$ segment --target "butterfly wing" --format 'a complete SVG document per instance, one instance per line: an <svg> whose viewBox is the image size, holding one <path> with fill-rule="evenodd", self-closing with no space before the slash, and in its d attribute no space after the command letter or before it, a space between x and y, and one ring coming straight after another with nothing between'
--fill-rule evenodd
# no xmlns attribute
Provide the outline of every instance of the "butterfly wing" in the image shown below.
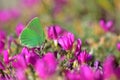
<svg viewBox="0 0 120 80"><path fill-rule="evenodd" d="M22 33L20 38L21 42L21 44L30 48L36 47L39 46L40 42L39 43L40 37L35 31L34 31L28 28L26 28Z"/></svg>
<svg viewBox="0 0 120 80"><path fill-rule="evenodd" d="M43 28L42 30L42 25L40 23L39 17L38 19L37 17L32 20L31 21L28 25L27 28L28 28L36 32L40 37L39 41L39 45L41 45L45 40L45 36Z"/></svg>
<svg viewBox="0 0 120 80"><path fill-rule="evenodd" d="M43 30L41 25L39 21L39 18L35 18L31 20L27 26L23 31L20 36L20 38L21 44L30 48L36 47L42 45L42 44L45 40L45 37L44 30Z"/></svg>

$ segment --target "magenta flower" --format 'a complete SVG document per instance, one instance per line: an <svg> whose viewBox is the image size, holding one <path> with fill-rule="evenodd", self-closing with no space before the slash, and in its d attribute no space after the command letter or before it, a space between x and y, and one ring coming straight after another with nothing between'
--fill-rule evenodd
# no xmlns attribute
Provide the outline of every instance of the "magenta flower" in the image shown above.
<svg viewBox="0 0 120 80"><path fill-rule="evenodd" d="M29 53L25 55L25 57L28 65L29 64L35 65L37 61L40 57L40 56L33 51L29 51Z"/></svg>
<svg viewBox="0 0 120 80"><path fill-rule="evenodd" d="M100 63L99 61L95 61L94 64L94 66L95 70L99 69Z"/></svg>
<svg viewBox="0 0 120 80"><path fill-rule="evenodd" d="M5 64L8 64L10 60L9 59L9 55L8 50L4 50L3 53L3 62L4 60Z"/></svg>
<svg viewBox="0 0 120 80"><path fill-rule="evenodd" d="M77 39L77 43L75 51L75 56L77 56L81 51L82 43L81 39Z"/></svg>
<svg viewBox="0 0 120 80"><path fill-rule="evenodd" d="M120 66L116 68L115 73L115 74L118 79L120 79Z"/></svg>
<svg viewBox="0 0 120 80"><path fill-rule="evenodd" d="M21 0L21 3L26 7L32 7L39 3L40 0Z"/></svg>
<svg viewBox="0 0 120 80"><path fill-rule="evenodd" d="M77 41L76 52L80 52L81 50L82 43L81 39L77 39Z"/></svg>
<svg viewBox="0 0 120 80"><path fill-rule="evenodd" d="M103 30L107 32L108 31L110 31L113 26L113 21L111 21L105 22L104 20L100 20L99 25L100 23L100 25L103 29Z"/></svg>
<svg viewBox="0 0 120 80"><path fill-rule="evenodd" d="M99 70L99 69L95 71L94 74L94 80L105 80L103 78L103 74L102 70Z"/></svg>
<svg viewBox="0 0 120 80"><path fill-rule="evenodd" d="M57 25L52 25L54 26L47 27L47 34L49 39L56 39L60 36L65 32L61 27Z"/></svg>
<svg viewBox="0 0 120 80"><path fill-rule="evenodd" d="M120 42L118 42L116 46L119 51L120 51Z"/></svg>
<svg viewBox="0 0 120 80"><path fill-rule="evenodd" d="M11 15L8 10L1 10L0 13L0 22L6 22L10 20L11 19Z"/></svg>
<svg viewBox="0 0 120 80"><path fill-rule="evenodd" d="M103 64L103 68L104 72L103 71L104 75L104 79L108 79L108 80L112 78L113 77L116 77L115 72L115 71L117 67L116 68L116 63L115 56L113 55L109 55L105 60ZM108 69L108 67L109 67L109 68ZM113 76L113 75L114 75L115 76Z"/></svg>
<svg viewBox="0 0 120 80"><path fill-rule="evenodd" d="M72 48L74 41L74 35L72 33L68 32L68 33L62 36L58 39L58 42L63 49L66 50L70 50Z"/></svg>
<svg viewBox="0 0 120 80"><path fill-rule="evenodd" d="M10 9L9 13L11 13L11 17L15 19L19 17L20 17L20 10L16 8L12 8L14 9Z"/></svg>
<svg viewBox="0 0 120 80"><path fill-rule="evenodd" d="M28 60L32 60L34 63L34 60L30 58L34 53L32 53L34 52L30 50L26 47L23 47L20 54L24 56L25 59L27 64L30 64L30 61ZM35 57L35 59L36 59L36 58Z"/></svg>
<svg viewBox="0 0 120 80"><path fill-rule="evenodd" d="M31 54L29 49L27 47L23 47L20 54L24 56L25 60L28 65L30 64L29 60L31 56L33 53ZM31 60L35 61L32 59L31 59ZM36 58L35 57L35 59L36 59Z"/></svg>
<svg viewBox="0 0 120 80"><path fill-rule="evenodd" d="M23 47L21 51L21 54L24 55L29 55L29 49L27 47Z"/></svg>
<svg viewBox="0 0 120 80"><path fill-rule="evenodd" d="M1 30L0 31L0 54L4 49L5 45L6 35L5 31Z"/></svg>
<svg viewBox="0 0 120 80"><path fill-rule="evenodd" d="M47 75L48 77L47 69L45 69L49 67L45 66L45 64L43 60L39 59L36 63L35 68L36 73L38 74L40 78L46 78Z"/></svg>
<svg viewBox="0 0 120 80"><path fill-rule="evenodd" d="M2 70L6 69L5 68L1 61L0 62L0 69Z"/></svg>
<svg viewBox="0 0 120 80"><path fill-rule="evenodd" d="M38 60L35 66L34 65L35 69L35 70L40 77L40 78L44 79L48 77L49 76L50 76L54 73L55 73L57 65L57 62L55 57L54 54L49 52L50 53L45 54L43 58L42 59L38 59Z"/></svg>
<svg viewBox="0 0 120 80"><path fill-rule="evenodd" d="M29 50L27 47L24 47L21 52L22 55L24 55L25 60L28 66L30 64L34 66L35 66L36 63L39 58L40 60L40 56L36 53L34 49Z"/></svg>
<svg viewBox="0 0 120 80"><path fill-rule="evenodd" d="M95 61L94 64L94 79L97 80L103 80L103 70L99 68L102 66L100 66L100 62L99 61Z"/></svg>
<svg viewBox="0 0 120 80"><path fill-rule="evenodd" d="M6 75L0 75L0 80L13 80L13 79L10 75L9 77L6 73Z"/></svg>
<svg viewBox="0 0 120 80"><path fill-rule="evenodd" d="M20 11L18 9L14 8L15 9L5 9L0 11L0 22L7 22L13 19L15 19L19 17L20 15Z"/></svg>
<svg viewBox="0 0 120 80"><path fill-rule="evenodd" d="M0 54L4 49L5 43L4 42L0 40Z"/></svg>
<svg viewBox="0 0 120 80"><path fill-rule="evenodd" d="M80 70L81 80L95 80L94 77L94 73L91 67L87 65L82 65L80 68Z"/></svg>
<svg viewBox="0 0 120 80"><path fill-rule="evenodd" d="M27 64L25 58L23 54L19 54L15 56L14 57L14 61L12 61L12 66L16 69L21 69L25 70L27 68Z"/></svg>
<svg viewBox="0 0 120 80"><path fill-rule="evenodd" d="M27 80L25 73L26 72L22 69L16 69L16 73L15 71L17 80Z"/></svg>
<svg viewBox="0 0 120 80"><path fill-rule="evenodd" d="M83 64L84 63L88 62L92 57L91 55L86 52L86 50L82 51L78 56L78 59L79 63Z"/></svg>
<svg viewBox="0 0 120 80"><path fill-rule="evenodd" d="M1 30L0 31L0 54L4 49L5 45L6 35L5 31Z"/></svg>
<svg viewBox="0 0 120 80"><path fill-rule="evenodd" d="M81 80L81 76L79 71L74 71L76 70L72 71L66 71L65 74L65 80Z"/></svg>
<svg viewBox="0 0 120 80"><path fill-rule="evenodd" d="M55 4L53 10L54 15L59 14L57 13L61 12L62 8L67 4L67 0L54 0Z"/></svg>
<svg viewBox="0 0 120 80"><path fill-rule="evenodd" d="M25 27L22 23L19 23L16 27L16 35L19 37L21 33Z"/></svg>
<svg viewBox="0 0 120 80"><path fill-rule="evenodd" d="M0 80L8 80L4 77L6 76L1 75L0 78Z"/></svg>
<svg viewBox="0 0 120 80"><path fill-rule="evenodd" d="M46 53L44 57L43 58L43 59L50 69L49 71L48 69L48 72L53 73L55 72L57 66L57 62L55 57L53 53L49 52L47 53Z"/></svg>
<svg viewBox="0 0 120 80"><path fill-rule="evenodd" d="M0 30L0 39L1 41L5 41L6 39L6 32L4 30Z"/></svg>

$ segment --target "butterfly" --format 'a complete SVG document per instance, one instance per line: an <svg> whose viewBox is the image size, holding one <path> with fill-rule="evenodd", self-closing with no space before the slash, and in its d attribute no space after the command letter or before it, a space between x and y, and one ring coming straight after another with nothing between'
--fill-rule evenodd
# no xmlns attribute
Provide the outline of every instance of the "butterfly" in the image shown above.
<svg viewBox="0 0 120 80"><path fill-rule="evenodd" d="M27 47L30 48L38 47L42 45L45 41L45 37L44 30L42 28L42 24L41 26L39 18L36 17L32 19L28 24L25 29L21 32L20 37L20 41L22 45Z"/></svg>

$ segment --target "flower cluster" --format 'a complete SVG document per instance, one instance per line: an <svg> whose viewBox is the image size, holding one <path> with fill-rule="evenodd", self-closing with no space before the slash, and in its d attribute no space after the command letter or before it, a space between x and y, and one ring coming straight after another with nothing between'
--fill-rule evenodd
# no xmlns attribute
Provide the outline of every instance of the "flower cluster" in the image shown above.
<svg viewBox="0 0 120 80"><path fill-rule="evenodd" d="M120 80L120 32L119 25L120 17L119 19L120 7L120 0L98 0L94 1L86 0L85 1L81 0L22 0L10 1L15 5L9 6L4 0L1 0L2 5L0 5L0 80ZM38 25L31 27L29 27L30 22L26 27L25 25L31 18L39 16L41 21L45 27L45 29L38 29ZM25 30L29 30L24 36L23 42L21 36ZM42 31L45 31L46 35L41 35ZM29 42L27 43L32 45L23 44ZM53 25L47 26L50 24L55 24ZM59 26L62 25L63 27ZM66 28L67 30L63 29ZM5 6L4 3L5 2Z"/></svg>
<svg viewBox="0 0 120 80"><path fill-rule="evenodd" d="M0 80L38 80L36 79L45 80L119 80L120 76L120 66L117 61L115 56L111 54L112 55L108 55L101 63L99 60L95 59L93 54L91 54L91 52L84 48L83 47L83 42L80 38L78 39L75 38L74 34L65 30L59 26L57 25L52 25L54 26L49 26L46 30L47 35L48 37L46 43L42 46L44 47L30 48L23 46L23 48L15 38L11 36L12 37L7 38L6 31L5 33L2 29L0 32ZM20 24L16 27L16 36L20 37L19 36L24 28L24 25ZM117 46L118 50L120 50L120 43L118 43Z"/></svg>

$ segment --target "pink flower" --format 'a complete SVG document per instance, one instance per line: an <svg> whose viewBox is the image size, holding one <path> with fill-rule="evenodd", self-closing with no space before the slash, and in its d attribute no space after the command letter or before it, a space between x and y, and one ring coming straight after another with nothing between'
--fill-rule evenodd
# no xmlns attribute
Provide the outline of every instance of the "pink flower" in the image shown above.
<svg viewBox="0 0 120 80"><path fill-rule="evenodd" d="M91 67L87 65L82 65L80 68L80 70L81 80L95 80L94 77L94 73Z"/></svg>
<svg viewBox="0 0 120 80"><path fill-rule="evenodd" d="M0 39L1 41L5 41L6 39L6 32L4 30L0 30Z"/></svg>
<svg viewBox="0 0 120 80"><path fill-rule="evenodd" d="M50 53L45 54L43 58L42 59L38 59L38 60L35 66L34 65L35 70L40 77L40 78L45 79L49 76L50 76L54 73L55 73L57 65L57 62L55 57L54 54L49 52Z"/></svg>
<svg viewBox="0 0 120 80"><path fill-rule="evenodd" d="M16 35L19 37L21 33L25 27L22 23L19 23L16 27Z"/></svg>
<svg viewBox="0 0 120 80"><path fill-rule="evenodd" d="M82 43L81 39L77 39L77 43L75 51L75 56L77 56L81 51Z"/></svg>
<svg viewBox="0 0 120 80"><path fill-rule="evenodd" d="M11 8L13 9L10 9L9 13L11 13L11 17L15 19L19 17L20 17L20 10L16 8Z"/></svg>
<svg viewBox="0 0 120 80"><path fill-rule="evenodd" d="M94 80L105 80L103 78L103 74L102 70L99 70L99 69L95 71L94 74Z"/></svg>
<svg viewBox="0 0 120 80"><path fill-rule="evenodd" d="M28 65L29 64L35 65L37 61L40 57L38 54L33 51L29 51L29 53L25 55L25 57Z"/></svg>
<svg viewBox="0 0 120 80"><path fill-rule="evenodd" d="M27 64L27 65L31 65L30 64L34 66L35 66L36 63L39 58L40 60L40 56L33 50L35 49L29 50L28 48L24 47L21 52L22 55L24 55L25 60Z"/></svg>
<svg viewBox="0 0 120 80"><path fill-rule="evenodd" d="M115 73L117 78L120 79L120 66L116 68Z"/></svg>
<svg viewBox="0 0 120 80"><path fill-rule="evenodd" d="M65 32L61 27L57 25L52 25L54 26L47 27L47 34L49 39L56 39Z"/></svg>
<svg viewBox="0 0 120 80"><path fill-rule="evenodd" d="M82 51L81 50L82 43L81 39L77 39L77 41L76 52Z"/></svg>
<svg viewBox="0 0 120 80"><path fill-rule="evenodd" d="M21 3L26 7L32 7L38 3L39 3L40 0L21 0Z"/></svg>
<svg viewBox="0 0 120 80"><path fill-rule="evenodd" d="M91 55L86 52L86 50L82 51L78 56L78 60L80 64L81 63L82 65L82 63L86 63L93 57Z"/></svg>
<svg viewBox="0 0 120 80"><path fill-rule="evenodd" d="M96 61L95 60L94 65L95 70L99 69L100 62L98 61Z"/></svg>
<svg viewBox="0 0 120 80"><path fill-rule="evenodd" d="M6 22L10 20L11 19L11 15L8 10L1 10L0 13L0 22Z"/></svg>
<svg viewBox="0 0 120 80"><path fill-rule="evenodd" d="M27 64L25 58L23 54L19 54L14 57L14 61L12 61L12 66L16 69L21 69L25 70L27 68Z"/></svg>
<svg viewBox="0 0 120 80"><path fill-rule="evenodd" d="M65 80L81 80L81 76L79 71L74 71L76 70L72 71L66 71L65 74Z"/></svg>
<svg viewBox="0 0 120 80"><path fill-rule="evenodd" d="M4 42L0 40L0 54L4 49L5 43Z"/></svg>
<svg viewBox="0 0 120 80"><path fill-rule="evenodd" d="M4 49L5 45L6 35L5 31L1 30L0 31L0 54Z"/></svg>
<svg viewBox="0 0 120 80"><path fill-rule="evenodd" d="M68 32L68 33L62 36L58 39L58 42L64 50L68 50L72 49L72 48L74 41L74 35L73 34Z"/></svg>
<svg viewBox="0 0 120 80"><path fill-rule="evenodd" d="M20 16L20 12L19 9L15 8L11 9L6 9L0 10L0 22L5 22L3 23L10 21L10 20L18 18Z"/></svg>
<svg viewBox="0 0 120 80"><path fill-rule="evenodd" d="M104 72L103 71L104 75L104 79L108 79L108 80L112 78L113 74L115 78L116 77L115 72L116 68L117 70L115 57L114 55L109 55L105 60L103 64L103 68Z"/></svg>
<svg viewBox="0 0 120 80"><path fill-rule="evenodd" d="M54 6L53 13L55 15L59 13L60 11L61 13L62 8L67 4L67 0L54 0L55 4Z"/></svg>
<svg viewBox="0 0 120 80"><path fill-rule="evenodd" d="M1 61L0 62L0 69L4 70L5 68Z"/></svg>
<svg viewBox="0 0 120 80"><path fill-rule="evenodd" d="M50 69L49 71L48 69L48 72L53 73L55 72L57 66L57 62L55 57L53 53L49 52L44 55L43 59Z"/></svg>
<svg viewBox="0 0 120 80"><path fill-rule="evenodd" d="M22 69L16 69L16 73L15 71L17 80L27 80L25 73L26 72Z"/></svg>
<svg viewBox="0 0 120 80"><path fill-rule="evenodd" d="M113 21L111 21L105 22L104 20L100 20L99 25L100 23L100 25L103 29L103 30L107 32L108 31L110 31L113 26Z"/></svg>
<svg viewBox="0 0 120 80"><path fill-rule="evenodd" d="M10 60L9 59L9 55L8 50L4 50L3 53L3 61L7 64L8 64Z"/></svg>
<svg viewBox="0 0 120 80"><path fill-rule="evenodd" d="M120 51L120 42L118 42L116 46L119 51Z"/></svg>

